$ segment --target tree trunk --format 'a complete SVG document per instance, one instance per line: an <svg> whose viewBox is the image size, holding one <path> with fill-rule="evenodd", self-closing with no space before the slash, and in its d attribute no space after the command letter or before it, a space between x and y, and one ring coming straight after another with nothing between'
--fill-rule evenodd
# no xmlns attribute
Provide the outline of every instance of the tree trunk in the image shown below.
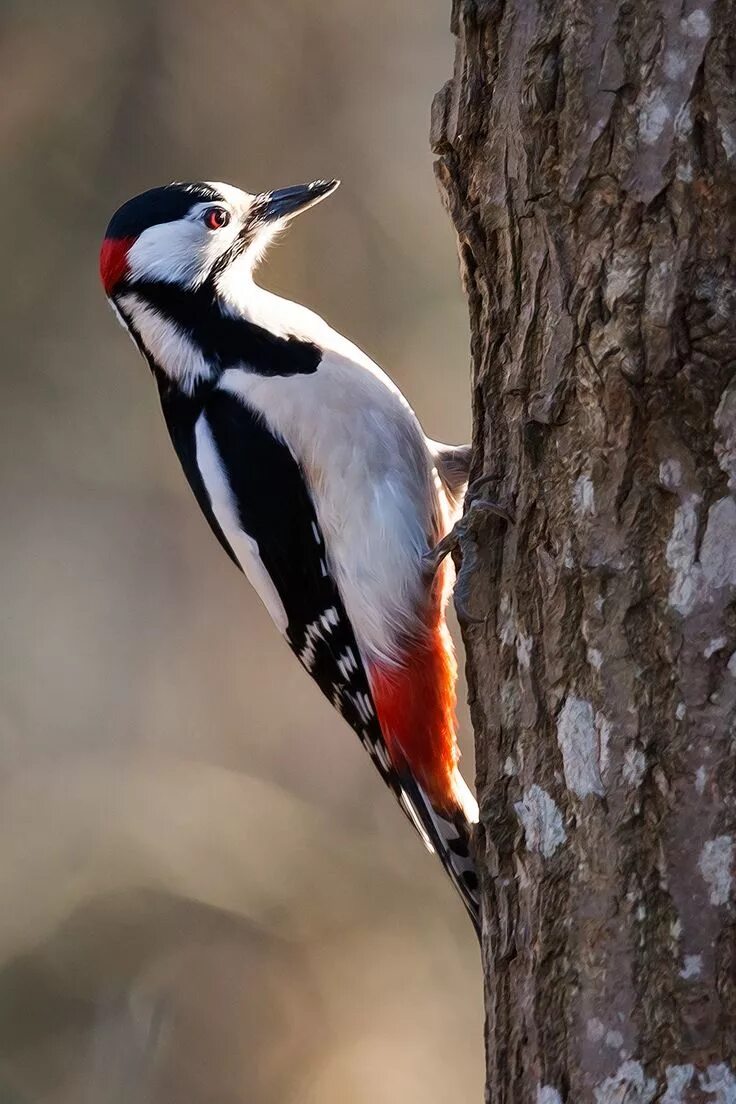
<svg viewBox="0 0 736 1104"><path fill-rule="evenodd" d="M464 626L482 822L478 842L484 900L483 960L486 986L488 1098L496 1104L631 1104L736 1101L736 919L732 886L736 812L736 0L703 0L695 7L663 0L455 0L452 29L458 39L455 72L433 106L432 138L440 187L457 231L462 275L470 307L476 474L496 478L489 491L516 516L510 527L490 515L465 537L463 551L470 610L483 621Z"/></svg>

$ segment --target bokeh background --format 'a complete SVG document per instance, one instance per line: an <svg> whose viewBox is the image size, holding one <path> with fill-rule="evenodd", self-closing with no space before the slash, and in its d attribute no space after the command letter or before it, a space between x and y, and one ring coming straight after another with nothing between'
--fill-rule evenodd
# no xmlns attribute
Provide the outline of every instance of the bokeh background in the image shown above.
<svg viewBox="0 0 736 1104"><path fill-rule="evenodd" d="M433 182L427 134L430 102L452 69L448 0L6 0L0 11L0 127L2 395L0 436L2 501L0 719L0 1104L444 1104L481 1098L481 995L474 936L455 895L380 785L358 743L293 661L255 597L210 536L169 447L149 374L107 307L97 282L98 241L112 211L131 194L170 179L223 179L256 191L334 174L344 181L337 195L296 222L262 270L263 283L312 306L371 353L400 382L432 437L466 440L469 426L466 320L451 230ZM467 717L462 709L465 771L473 779Z"/></svg>

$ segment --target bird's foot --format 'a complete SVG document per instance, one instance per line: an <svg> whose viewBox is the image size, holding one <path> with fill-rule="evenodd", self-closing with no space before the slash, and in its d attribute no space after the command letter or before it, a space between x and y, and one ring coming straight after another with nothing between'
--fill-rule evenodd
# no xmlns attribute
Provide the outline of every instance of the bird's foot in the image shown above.
<svg viewBox="0 0 736 1104"><path fill-rule="evenodd" d="M494 512L505 520L510 524L513 524L514 520L513 516L509 509L492 500L480 499L480 494L483 488L498 481L495 476L487 475L483 475L468 485L464 500L466 509L476 503L480 500L489 506L494 508Z"/></svg>
<svg viewBox="0 0 736 1104"><path fill-rule="evenodd" d="M469 580L477 558L476 532L490 514L498 517L508 524L513 524L513 516L507 508L495 501L481 498L480 493L485 486L494 481L494 477L484 476L473 482L468 488L465 498L465 512L452 529L435 547L425 554L423 569L428 582L432 581L446 556L456 550L460 551L462 559L457 575L454 591L454 602L458 618L462 624L482 624L485 619L476 617L468 610Z"/></svg>

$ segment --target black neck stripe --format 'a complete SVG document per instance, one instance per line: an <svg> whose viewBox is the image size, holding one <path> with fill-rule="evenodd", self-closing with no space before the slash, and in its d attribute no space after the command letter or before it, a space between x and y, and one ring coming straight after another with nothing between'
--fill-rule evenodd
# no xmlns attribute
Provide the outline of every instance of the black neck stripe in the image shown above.
<svg viewBox="0 0 736 1104"><path fill-rule="evenodd" d="M257 374L268 376L286 376L315 373L323 355L317 345L293 336L281 337L245 319L224 314L209 281L200 288L193 290L162 282L144 282L122 285L116 295L134 294L163 317L173 322L201 351L204 358L213 368L221 371L234 366L241 366Z"/></svg>

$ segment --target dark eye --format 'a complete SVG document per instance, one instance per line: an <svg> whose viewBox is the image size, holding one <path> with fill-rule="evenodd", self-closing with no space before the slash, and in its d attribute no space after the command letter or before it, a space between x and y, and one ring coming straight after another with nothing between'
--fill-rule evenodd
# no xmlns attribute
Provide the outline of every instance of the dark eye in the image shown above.
<svg viewBox="0 0 736 1104"><path fill-rule="evenodd" d="M211 230L216 230L225 227L230 222L230 215L228 211L222 208L214 207L207 210L204 214L205 225Z"/></svg>

